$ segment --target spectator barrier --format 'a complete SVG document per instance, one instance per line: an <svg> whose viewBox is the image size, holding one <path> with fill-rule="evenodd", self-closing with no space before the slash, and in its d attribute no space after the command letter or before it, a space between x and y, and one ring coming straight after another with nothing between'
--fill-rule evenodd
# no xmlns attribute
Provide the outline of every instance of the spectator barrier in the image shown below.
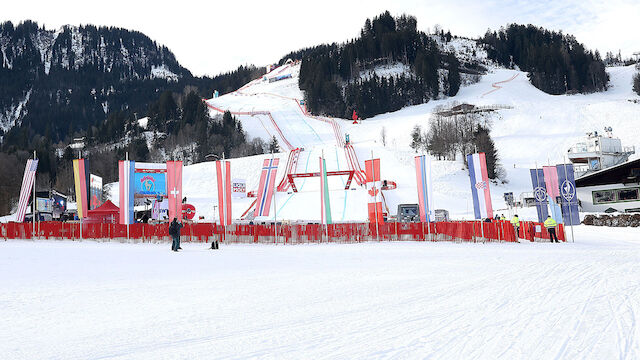
<svg viewBox="0 0 640 360"><path fill-rule="evenodd" d="M389 222L377 225L366 223L343 223L326 225L312 224L234 224L225 228L220 225L209 223L201 223L185 224L181 231L181 241L192 242L204 242L219 241L223 243L264 243L296 244L329 242L334 243L354 243L368 241L441 241L464 242L515 242L515 230L508 221L499 221L490 223L475 221L462 222L410 223ZM92 240L105 241L169 242L168 224L131 224L127 233L127 225L113 224L83 224L81 234L79 222L38 222L36 226L36 239ZM0 236L5 239L33 239L32 223L0 223ZM530 222L522 222L520 238L531 241L548 241L549 237L548 233L542 224ZM559 225L558 236L561 241L565 241L563 227Z"/></svg>

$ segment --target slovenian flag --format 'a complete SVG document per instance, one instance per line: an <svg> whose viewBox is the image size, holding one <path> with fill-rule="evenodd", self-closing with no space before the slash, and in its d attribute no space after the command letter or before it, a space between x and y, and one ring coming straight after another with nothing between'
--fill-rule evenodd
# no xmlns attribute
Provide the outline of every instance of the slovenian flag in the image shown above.
<svg viewBox="0 0 640 360"><path fill-rule="evenodd" d="M548 197L548 202L550 210L550 213L554 220L559 224L563 223L561 208L557 202L557 198L560 196L557 169L555 166L543 166L544 180Z"/></svg>
<svg viewBox="0 0 640 360"><path fill-rule="evenodd" d="M415 157L416 173L416 177L418 194L420 215L421 222L430 222L434 215L432 190L431 167L431 157L423 155Z"/></svg>
<svg viewBox="0 0 640 360"><path fill-rule="evenodd" d="M218 196L218 205L220 220L220 224L224 226L231 225L232 219L231 180L230 161L216 161L216 172Z"/></svg>
<svg viewBox="0 0 640 360"><path fill-rule="evenodd" d="M468 154L467 159L473 200L475 219L492 218L493 216L492 206L490 194L488 174L487 170L485 153L477 153L473 154Z"/></svg>
<svg viewBox="0 0 640 360"><path fill-rule="evenodd" d="M330 206L329 193L327 178L326 164L325 159L319 157L320 165L321 189L320 188L321 198L321 220L323 224L332 224L331 210Z"/></svg>

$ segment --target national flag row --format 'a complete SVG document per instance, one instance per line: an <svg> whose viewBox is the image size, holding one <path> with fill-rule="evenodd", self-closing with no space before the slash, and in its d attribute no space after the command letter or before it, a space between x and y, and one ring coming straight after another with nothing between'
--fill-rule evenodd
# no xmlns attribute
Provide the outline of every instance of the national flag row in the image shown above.
<svg viewBox="0 0 640 360"><path fill-rule="evenodd" d="M549 212L559 222L567 224L575 224L579 222L575 184L572 165L545 166L541 169L530 169L539 220L543 222ZM138 173L166 173L166 197L168 198L169 218L182 219L182 161L170 161L164 164L138 163L129 160L119 162L119 176L120 224L133 224L135 188L132 183ZM475 219L493 218L493 214L485 153L467 154L467 159ZM415 157L416 180L420 221L431 222L436 217L433 204L431 158L425 155ZM383 209L382 181L380 174L380 159L365 160L366 188L368 196L368 218L371 223L380 223L384 222ZM232 186L230 161L215 161L217 183L219 224L228 225L232 224ZM269 216L272 198L273 199L279 159L273 158L263 160L254 216ZM89 179L88 160L78 159L73 161L78 217L86 217L88 209ZM23 220L35 176L38 160L33 159L27 162L23 179L17 216L18 222ZM321 219L323 224L332 224L332 219L325 158L319 158Z"/></svg>

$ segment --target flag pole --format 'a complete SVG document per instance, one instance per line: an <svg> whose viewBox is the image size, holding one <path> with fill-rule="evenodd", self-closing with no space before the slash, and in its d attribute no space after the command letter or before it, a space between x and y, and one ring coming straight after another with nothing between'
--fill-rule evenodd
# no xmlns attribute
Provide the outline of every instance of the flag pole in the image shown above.
<svg viewBox="0 0 640 360"><path fill-rule="evenodd" d="M32 223L33 227L32 232L32 240L36 235L36 231L35 233L36 225L35 227L36 211L36 206L37 208L36 201L36 177L37 171L34 171L33 193L32 210ZM36 152L35 149L33 153L34 157L34 163L36 159Z"/></svg>
<svg viewBox="0 0 640 360"><path fill-rule="evenodd" d="M323 170L324 151L322 148L321 153L320 166L319 170L320 174L320 182L321 204L321 243L322 243L325 237L325 215L326 209L323 209L324 203L324 185L323 181L324 181L323 175L324 171Z"/></svg>
<svg viewBox="0 0 640 360"><path fill-rule="evenodd" d="M127 240L128 242L130 237L130 233L129 224L131 219L128 219L128 217L129 216L125 216L128 220L127 221L126 227L127 231ZM127 199L125 201L129 202L129 194L125 194L126 198L124 196L123 199ZM128 152L127 150L126 155L126 159L127 163L129 161ZM131 183L131 179L129 179L129 187L131 186L130 183ZM124 206L124 204L119 205L122 206Z"/></svg>
<svg viewBox="0 0 640 360"><path fill-rule="evenodd" d="M221 220L223 227L223 240L226 244L227 231L226 216L226 203L223 201L223 205L225 212L224 220L222 217ZM223 177L223 179L218 180L222 182L223 186L223 200L227 190L224 188L226 184L226 181ZM222 156L222 161L220 165L222 169L223 168L226 169L225 163L224 162L226 158L225 159L225 154L223 151ZM222 212L220 211L223 209L219 209L219 216Z"/></svg>
<svg viewBox="0 0 640 360"><path fill-rule="evenodd" d="M377 202L376 183L375 170L373 154L373 150L371 150L371 161L373 180L374 200L375 200L374 205L374 217L376 228L376 237L378 241L380 240L379 233L379 229L377 219Z"/></svg>
<svg viewBox="0 0 640 360"><path fill-rule="evenodd" d="M573 199L568 199L567 204L570 220L570 224L572 239L572 243L575 242L574 237L573 228L573 224L571 206L571 200ZM563 157L563 166L565 174L565 181L567 181L567 176L566 161L566 157L567 156ZM577 195L577 190L576 192L576 197Z"/></svg>
<svg viewBox="0 0 640 360"><path fill-rule="evenodd" d="M277 208L276 197L277 199L276 192L276 180L274 177L273 182L273 192L274 212L274 232L275 242L277 245L278 241L277 222ZM271 162L273 165L274 153L272 148L271 155ZM267 170L271 172L271 169Z"/></svg>
<svg viewBox="0 0 640 360"><path fill-rule="evenodd" d="M427 238L430 242L431 240L430 229L430 213L433 209L429 206L429 203L431 199L429 196L428 199L425 199L426 203L427 212L426 216L427 222ZM426 185L430 187L432 186L431 175L431 158L429 157L429 170L428 168L429 173L427 175L427 183ZM428 196L429 192L429 187L426 192ZM427 153L424 157L429 156L428 151ZM426 163L427 162L425 157L425 162ZM435 216L435 211L434 214Z"/></svg>

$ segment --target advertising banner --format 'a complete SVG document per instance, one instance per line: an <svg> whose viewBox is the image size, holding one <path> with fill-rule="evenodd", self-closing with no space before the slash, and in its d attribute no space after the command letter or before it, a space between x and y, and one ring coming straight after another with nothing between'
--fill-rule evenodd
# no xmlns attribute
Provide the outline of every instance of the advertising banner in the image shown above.
<svg viewBox="0 0 640 360"><path fill-rule="evenodd" d="M134 190L136 197L151 197L155 198L160 195L162 196L166 196L166 173L137 173L137 171L134 175Z"/></svg>
<svg viewBox="0 0 640 360"><path fill-rule="evenodd" d="M89 207L91 210L96 208L102 205L102 197L103 191L102 182L102 178L94 174L90 174L90 200Z"/></svg>
<svg viewBox="0 0 640 360"><path fill-rule="evenodd" d="M232 198L246 198L247 196L246 185L246 179L243 179L235 178L231 180L232 192Z"/></svg>

